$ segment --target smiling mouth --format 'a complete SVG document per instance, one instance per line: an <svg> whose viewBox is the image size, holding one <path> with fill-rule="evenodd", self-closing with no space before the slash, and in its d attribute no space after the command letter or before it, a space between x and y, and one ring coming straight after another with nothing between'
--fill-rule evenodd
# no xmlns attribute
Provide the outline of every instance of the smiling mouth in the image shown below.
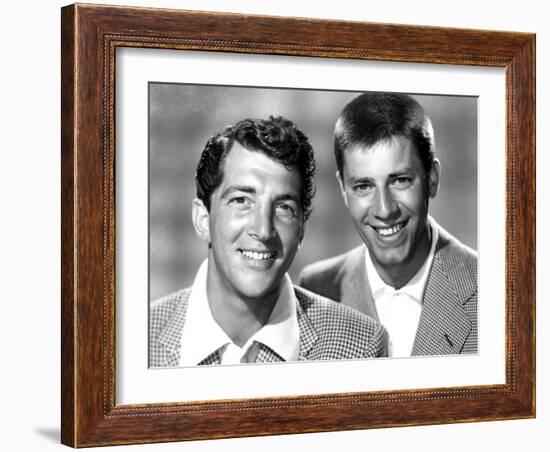
<svg viewBox="0 0 550 452"><path fill-rule="evenodd" d="M372 226L372 227L380 236L385 237L389 237L393 236L406 226L408 220L406 220L401 222L397 223L392 226L388 227L376 227Z"/></svg>
<svg viewBox="0 0 550 452"><path fill-rule="evenodd" d="M256 251L239 249L239 252L245 257L252 260L257 261L264 261L271 260L276 258L277 254L276 252L265 251L259 252L261 251Z"/></svg>

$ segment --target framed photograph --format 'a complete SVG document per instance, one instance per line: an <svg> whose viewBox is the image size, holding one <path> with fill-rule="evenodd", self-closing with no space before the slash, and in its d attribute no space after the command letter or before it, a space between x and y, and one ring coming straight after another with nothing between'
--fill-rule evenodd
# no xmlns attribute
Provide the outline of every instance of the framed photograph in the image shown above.
<svg viewBox="0 0 550 452"><path fill-rule="evenodd" d="M76 447L205 439L535 417L535 38L532 34L75 4L62 8L62 443ZM359 107L401 131L359 142L351 124ZM397 288L388 295L408 315L396 323L384 307L385 285ZM424 255L407 275L410 259L395 253L408 245ZM399 129L416 120L422 133ZM355 258L359 272L343 273ZM427 241L413 239L426 232Z"/></svg>

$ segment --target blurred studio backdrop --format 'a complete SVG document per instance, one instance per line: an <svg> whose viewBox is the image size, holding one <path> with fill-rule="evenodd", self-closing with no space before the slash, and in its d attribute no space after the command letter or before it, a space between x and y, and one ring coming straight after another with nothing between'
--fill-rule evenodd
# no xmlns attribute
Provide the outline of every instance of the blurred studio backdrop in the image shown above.
<svg viewBox="0 0 550 452"><path fill-rule="evenodd" d="M264 118L281 115L291 120L305 133L314 149L317 166L316 180L317 192L313 202L313 212L306 227L305 239L289 272L292 279L296 280L299 272L306 264L344 252L361 243L342 200L335 176L336 171L332 140L334 124L344 106L359 93L353 92L174 84L149 83L149 296L151 300L191 285L198 266L207 255L207 245L196 237L191 220L191 203L195 195L194 173L201 153L208 139L226 127L246 118ZM430 213L437 222L473 249L477 249L477 97L429 95L412 95L425 109L434 126L437 156L441 162L440 188L437 196L430 204Z"/></svg>

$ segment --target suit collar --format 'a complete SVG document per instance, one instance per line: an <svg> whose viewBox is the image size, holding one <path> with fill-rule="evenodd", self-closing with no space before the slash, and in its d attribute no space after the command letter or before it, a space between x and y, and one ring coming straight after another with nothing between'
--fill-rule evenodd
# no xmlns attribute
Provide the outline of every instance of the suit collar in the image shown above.
<svg viewBox="0 0 550 452"><path fill-rule="evenodd" d="M169 367L178 366L180 361L181 338L185 324L188 304L190 293L190 288L181 291L178 302L173 315L159 335L158 342L163 345L166 353L166 362L160 367ZM307 303L307 299L295 290L296 300L296 308L299 331L299 360L307 359L309 353L318 339L318 333L306 313L307 307L301 305ZM282 361L283 359L268 347L260 343L260 349L256 362L265 362ZM203 360L199 365L212 364L220 364L221 360L218 352L216 351Z"/></svg>
<svg viewBox="0 0 550 452"><path fill-rule="evenodd" d="M471 323L463 306L477 291L477 286L469 271L462 255L451 242L451 238L442 227L439 227L439 238L434 259L424 294L423 306L412 354L416 355L437 354L455 354L459 353L471 330Z"/></svg>
<svg viewBox="0 0 550 452"><path fill-rule="evenodd" d="M349 252L342 266L341 271L343 275L342 280L342 287L346 288L342 295L342 303L379 320L371 288L368 280L365 259L366 247L362 245Z"/></svg>
<svg viewBox="0 0 550 452"><path fill-rule="evenodd" d="M178 295L179 299L173 315L168 321L165 327L159 335L158 342L163 345L166 352L166 363L163 365L167 367L179 365L180 358L181 338L185 322L190 292L190 288L183 290Z"/></svg>
<svg viewBox="0 0 550 452"><path fill-rule="evenodd" d="M468 268L462 254L458 249L451 236L432 219L431 224L440 231L434 257L423 298L423 307L412 352L412 355L445 354L455 354L459 353L471 329L471 323L463 306L477 291L477 285ZM365 255L366 250L364 245L349 251L342 266L342 286L347 288L342 297L342 303L354 308L379 320L370 285L366 274Z"/></svg>
<svg viewBox="0 0 550 452"><path fill-rule="evenodd" d="M227 347L233 347L233 341L220 324L215 318L209 305L207 290L207 270L208 260L204 260L197 272L188 298L185 323L181 338L181 348L186 351L180 354L180 367L194 366L206 360L218 350L223 349L217 354L223 357ZM296 298L293 286L289 276L285 274L282 281L280 294L266 323L251 336L242 347L242 352L248 352L250 347L258 347L253 343L264 344L266 349L270 349L277 355L288 361L294 361L298 358L299 344L299 328L297 319ZM257 352L261 352L263 348L259 348Z"/></svg>
<svg viewBox="0 0 550 452"><path fill-rule="evenodd" d="M318 339L318 334L310 319L306 313L308 300L298 291L296 291L296 297L298 302L296 303L297 311L297 317L300 334L299 349L299 360L306 360L309 353Z"/></svg>

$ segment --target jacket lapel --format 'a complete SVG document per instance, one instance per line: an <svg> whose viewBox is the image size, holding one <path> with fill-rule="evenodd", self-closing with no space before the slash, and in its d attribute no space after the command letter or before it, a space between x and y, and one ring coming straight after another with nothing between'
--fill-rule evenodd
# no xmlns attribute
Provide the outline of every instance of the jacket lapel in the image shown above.
<svg viewBox="0 0 550 452"><path fill-rule="evenodd" d="M180 357L181 339L185 322L188 303L190 293L190 289L186 289L182 294L181 299L176 308L174 314L160 334L157 341L164 347L165 357L164 362L159 364L160 367L170 367L179 365Z"/></svg>
<svg viewBox="0 0 550 452"><path fill-rule="evenodd" d="M309 300L303 300L301 294L295 291L297 301L296 305L297 309L297 318L299 330L299 360L306 360L310 352L318 338L318 334L311 321L304 311L302 303L307 303Z"/></svg>
<svg viewBox="0 0 550 452"><path fill-rule="evenodd" d="M221 359L220 350L218 349L212 353L196 365L199 365L197 366L216 365L221 364Z"/></svg>
<svg viewBox="0 0 550 452"><path fill-rule="evenodd" d="M476 292L475 284L471 279L469 272L463 267L463 263L456 259L444 230L440 228L440 234L423 299L423 305L418 328L413 349L411 355L458 354L469 334L471 329L471 323L462 305Z"/></svg>
<svg viewBox="0 0 550 452"><path fill-rule="evenodd" d="M282 357L269 347L262 343L259 343L259 348L255 363L264 363L281 362L285 360Z"/></svg>
<svg viewBox="0 0 550 452"><path fill-rule="evenodd" d="M374 318L379 321L379 318L367 275L365 259L365 254L366 250L365 246L361 246L351 251L342 268L344 275L342 279L343 294L341 302Z"/></svg>

